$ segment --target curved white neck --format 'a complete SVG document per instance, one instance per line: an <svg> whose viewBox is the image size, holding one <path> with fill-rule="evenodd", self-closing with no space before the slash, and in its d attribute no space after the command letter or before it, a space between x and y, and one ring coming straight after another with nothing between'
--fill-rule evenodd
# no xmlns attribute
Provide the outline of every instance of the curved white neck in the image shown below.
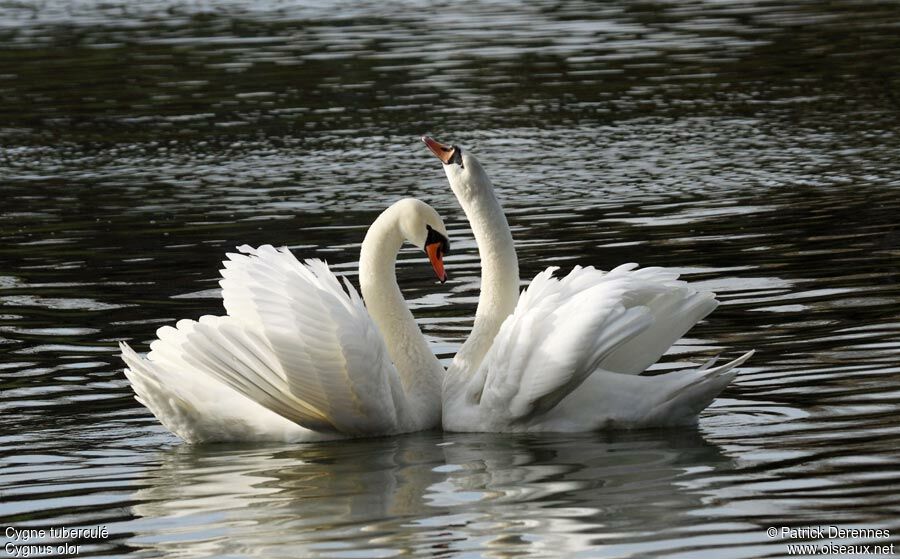
<svg viewBox="0 0 900 559"><path fill-rule="evenodd" d="M448 172L451 186L470 223L479 251L482 272L480 296L472 332L457 354L448 372L448 380L451 375L469 375L475 371L490 348L503 322L515 309L519 294L519 279L518 262L510 229L502 208L496 197L490 180L480 167L470 170L471 181L462 183ZM471 161L470 167L474 167L478 162Z"/></svg>
<svg viewBox="0 0 900 559"><path fill-rule="evenodd" d="M398 370L409 403L418 408L411 411L419 418L436 415L438 422L440 417L440 390L444 369L429 347L405 301L397 284L395 271L396 257L404 241L398 226L399 215L392 207L381 214L369 228L361 247L359 266L359 278L362 295L369 313L382 334L392 361Z"/></svg>

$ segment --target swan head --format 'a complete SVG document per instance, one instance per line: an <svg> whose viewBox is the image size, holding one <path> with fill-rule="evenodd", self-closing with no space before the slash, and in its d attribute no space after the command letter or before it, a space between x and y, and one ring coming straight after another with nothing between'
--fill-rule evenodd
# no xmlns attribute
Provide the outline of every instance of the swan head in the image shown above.
<svg viewBox="0 0 900 559"><path fill-rule="evenodd" d="M437 212L429 205L415 198L406 198L396 203L395 208L398 213L398 222L400 233L411 243L425 252L439 281L443 283L448 279L443 263L443 257L449 253L449 240L445 224Z"/></svg>
<svg viewBox="0 0 900 559"><path fill-rule="evenodd" d="M460 146L443 144L427 136L423 136L422 140L431 151L443 164L444 169L453 191L459 197L470 198L484 191L493 192L493 186L485 171L476 157Z"/></svg>

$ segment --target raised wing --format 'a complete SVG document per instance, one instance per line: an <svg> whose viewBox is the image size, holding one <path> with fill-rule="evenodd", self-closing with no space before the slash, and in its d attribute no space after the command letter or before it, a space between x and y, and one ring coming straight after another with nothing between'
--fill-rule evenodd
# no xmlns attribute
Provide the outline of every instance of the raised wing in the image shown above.
<svg viewBox="0 0 900 559"><path fill-rule="evenodd" d="M719 304L712 292L698 291L679 279L678 273L659 267L637 268L637 264L626 264L616 268L605 275L606 282L617 278L625 278L636 287L629 290L629 300L625 302L626 306L636 304L646 306L653 317L653 324L637 336L621 345L602 361L600 368L608 371L626 374L639 374L656 362L672 345L689 331L694 325L712 312ZM595 275L603 275L603 272L593 271Z"/></svg>
<svg viewBox="0 0 900 559"><path fill-rule="evenodd" d="M553 278L555 267L538 274L519 300L516 310L503 324L492 346L469 385L468 399L491 411L492 416L504 415L507 421L528 421L551 409L576 388L597 369L618 366L621 372L631 372L645 361L655 362L666 349L686 331L672 332L666 312L710 307L703 316L716 307L711 295L699 295L677 279L677 275L657 268L634 270L636 265L628 264L606 273L594 269L577 267L562 279Z"/></svg>
<svg viewBox="0 0 900 559"><path fill-rule="evenodd" d="M324 262L314 260L301 264L286 248L276 249L267 245L254 249L248 246L239 247L240 254L229 254L220 281L228 317L205 316L198 322L181 320L176 328L162 327L148 357L154 361L168 361L170 366L190 366L212 376L265 407L309 429L353 435L390 432L396 429L404 397L396 369L390 360L384 341L357 293L347 281L347 293Z"/></svg>

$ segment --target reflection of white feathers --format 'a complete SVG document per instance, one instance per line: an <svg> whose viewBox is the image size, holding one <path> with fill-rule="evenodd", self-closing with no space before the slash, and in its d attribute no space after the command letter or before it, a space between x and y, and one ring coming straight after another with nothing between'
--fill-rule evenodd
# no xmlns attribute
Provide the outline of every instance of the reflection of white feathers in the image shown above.
<svg viewBox="0 0 900 559"><path fill-rule="evenodd" d="M648 377L636 376L660 358L683 334L718 306L713 293L699 292L678 279L678 274L661 268L638 269L636 264L625 264L607 273L579 266L562 278L553 277L556 267L540 272L518 298L518 265L510 229L489 179L476 158L464 150L458 158L448 157L444 168L451 185L472 226L482 260L482 291L472 333L457 355L444 381L443 426L450 431L571 432L594 430L610 426L633 427L692 423L737 373L733 369L751 356L752 351L725 365ZM425 143L438 155L453 153L461 148L440 145L428 138Z"/></svg>
<svg viewBox="0 0 900 559"><path fill-rule="evenodd" d="M433 471L443 455L432 433L391 438L378 438L288 447L237 448L226 446L181 446L161 453L161 466L148 472L141 485L145 486L133 494L136 538L128 544L148 551L153 556L207 557L212 556L307 557L334 557L337 552L347 549L365 550L367 554L396 549L409 554L424 543L418 540L421 531L407 522L411 518L427 518L432 512L422 496L444 475Z"/></svg>
<svg viewBox="0 0 900 559"><path fill-rule="evenodd" d="M622 541L624 534L656 533L671 527L671 516L703 509L706 483L716 480L715 470L727 459L694 430L629 433L627 437L416 433L402 436L294 446L247 447L182 445L155 454L156 467L144 472L131 499L134 518L127 527L135 535L127 544L149 556L205 557L216 556L268 557L403 556L443 556L508 557L513 555L548 557L587 554L610 541ZM640 537L637 545L655 545Z"/></svg>
<svg viewBox="0 0 900 559"><path fill-rule="evenodd" d="M401 433L434 427L439 420L441 366L429 348L398 291L393 266L404 237L421 246L429 234L445 235L444 225L432 208L415 199L398 201L379 216L367 233L360 255L360 280L369 308L346 279L343 286L323 262L312 260L302 264L286 249L240 247L241 254L228 254L221 284L228 317L203 316L199 321L181 320L176 327L162 327L145 360L124 343L121 347L136 396L171 430L189 442L237 440L303 441Z"/></svg>
<svg viewBox="0 0 900 559"><path fill-rule="evenodd" d="M444 435L452 443L444 446L448 477L429 496L433 507L444 510L445 527L459 542L475 542L469 549L485 548L484 556L591 557L605 555L598 549L608 541L621 541L623 535L664 530L671 527L671 514L702 507L703 495L684 487L685 473L701 463L703 471L711 470L724 459L716 447L708 443L694 431L662 431L602 439L597 435L524 435L470 434Z"/></svg>

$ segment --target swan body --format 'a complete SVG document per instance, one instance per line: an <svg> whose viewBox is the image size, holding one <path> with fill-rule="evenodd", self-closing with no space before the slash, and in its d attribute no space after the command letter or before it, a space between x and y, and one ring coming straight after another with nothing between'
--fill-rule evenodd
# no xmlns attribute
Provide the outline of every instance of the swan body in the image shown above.
<svg viewBox="0 0 900 559"><path fill-rule="evenodd" d="M442 366L429 348L399 290L394 269L397 253L406 239L426 251L441 282L445 280L442 257L449 247L444 223L431 207L415 199L403 199L385 210L369 228L360 252L360 281L362 298L345 278L343 285L321 260L308 260L302 264L285 248L242 246L224 262L221 284L226 316L202 316L199 321L185 320L159 329L147 358L142 358L125 343L120 343L128 377L138 399L170 430L189 442L236 441L270 441L297 442L395 434L433 428L440 424Z"/></svg>
<svg viewBox="0 0 900 559"><path fill-rule="evenodd" d="M715 368L712 361L693 371L680 371L654 376L639 376L694 325L718 306L714 294L696 291L669 270L626 264L608 272L578 266L562 278L555 277L556 266L539 273L519 297L517 258L509 227L491 182L477 158L456 146L448 146L425 137L424 142L442 162L452 189L471 224L482 263L482 289L472 331L448 369L443 385L443 428L448 431L575 432L614 427L668 426L692 423L736 374L735 368L749 358L753 352Z"/></svg>

